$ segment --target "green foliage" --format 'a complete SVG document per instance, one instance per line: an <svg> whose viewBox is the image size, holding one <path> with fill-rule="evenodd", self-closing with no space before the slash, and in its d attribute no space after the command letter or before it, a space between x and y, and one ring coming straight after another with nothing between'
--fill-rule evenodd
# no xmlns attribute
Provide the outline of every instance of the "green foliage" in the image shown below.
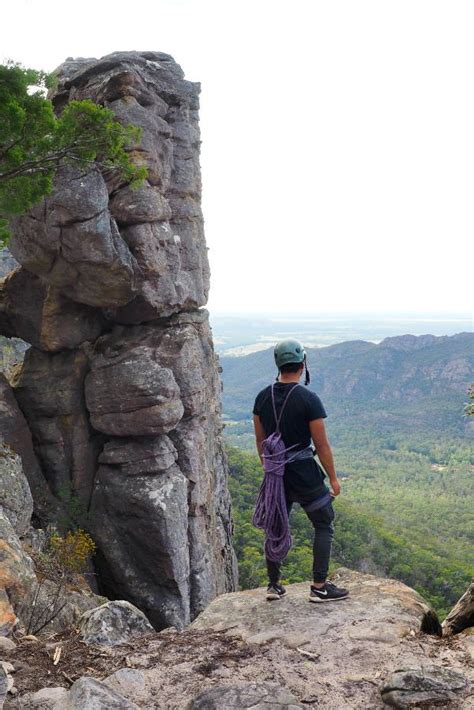
<svg viewBox="0 0 474 710"><path fill-rule="evenodd" d="M57 495L62 504L62 508L63 514L57 522L60 529L64 531L75 531L87 525L89 515L87 505L83 499L74 491L70 483L62 486L58 491Z"/></svg>
<svg viewBox="0 0 474 710"><path fill-rule="evenodd" d="M361 571L399 579L417 590L444 616L466 589L474 572L472 493L471 475L466 469L467 448L456 453L456 447L441 446L431 452L432 445L428 441L419 444L427 453L414 452L410 447L400 448L395 440L371 439L360 433L360 437L347 438L343 447L337 447L335 451L344 493L335 500L336 522L332 567L342 564ZM239 562L240 582L243 589L266 584L266 572L263 554L263 533L252 526L251 519L257 494L263 475L261 464L256 455L229 446L230 488L233 502L235 527L234 544ZM285 581L290 583L310 580L312 564L312 527L303 511L297 505L290 518L294 544L283 567ZM442 460L443 454L445 458L442 464L431 464L432 457Z"/></svg>
<svg viewBox="0 0 474 710"><path fill-rule="evenodd" d="M20 215L37 203L51 191L54 175L61 164L71 164L83 168L96 161L103 170L117 170L125 180L137 185L146 175L146 169L133 165L127 150L140 140L140 129L132 126L123 126L115 120L113 111L89 101L70 101L59 118L55 116L52 103L45 97L45 91L51 80L42 72L24 68L16 64L0 65L0 241L7 241L9 234L8 221L16 215Z"/></svg>
<svg viewBox="0 0 474 710"><path fill-rule="evenodd" d="M469 398L469 402L465 404L465 409L464 411L466 416L474 416L474 384L470 384L468 392Z"/></svg>

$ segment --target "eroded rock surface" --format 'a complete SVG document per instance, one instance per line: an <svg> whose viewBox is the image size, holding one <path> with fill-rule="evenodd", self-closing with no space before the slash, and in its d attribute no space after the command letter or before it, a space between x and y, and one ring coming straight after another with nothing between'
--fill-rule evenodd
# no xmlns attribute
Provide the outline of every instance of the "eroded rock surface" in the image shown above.
<svg viewBox="0 0 474 710"><path fill-rule="evenodd" d="M71 504L81 525L88 528L98 544L97 565L101 587L110 597L130 600L146 613L156 627L187 625L217 594L235 589L237 571L230 539L231 516L220 420L220 387L207 312L199 310L208 300L209 271L202 219L199 155L199 85L186 81L180 67L166 54L151 52L127 52L96 59L69 60L57 70L58 84L51 97L58 111L70 100L89 98L111 108L119 121L140 126L143 135L129 150L133 161L148 168L147 180L134 190L117 175L94 166L80 170L67 165L58 172L51 195L12 225L9 266L22 265L8 273L0 284L0 334L23 337L31 344L22 367L13 375L14 395L31 431L34 448L27 473L39 518L55 519Z"/></svg>

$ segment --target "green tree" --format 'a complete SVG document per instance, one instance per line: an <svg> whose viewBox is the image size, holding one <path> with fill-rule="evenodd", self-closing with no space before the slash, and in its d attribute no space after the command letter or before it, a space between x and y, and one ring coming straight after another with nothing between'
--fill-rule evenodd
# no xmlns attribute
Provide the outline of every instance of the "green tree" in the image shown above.
<svg viewBox="0 0 474 710"><path fill-rule="evenodd" d="M140 139L140 129L130 125L124 126L117 122L112 111L89 100L69 102L59 117L55 115L52 103L46 96L46 90L52 79L43 72L24 68L11 62L0 66L0 241L7 241L9 234L8 224L10 219L25 212L51 191L54 175L62 164L72 164L82 168L96 161L103 170L117 170L126 182L139 183L146 175L146 169L133 164L126 150Z"/></svg>

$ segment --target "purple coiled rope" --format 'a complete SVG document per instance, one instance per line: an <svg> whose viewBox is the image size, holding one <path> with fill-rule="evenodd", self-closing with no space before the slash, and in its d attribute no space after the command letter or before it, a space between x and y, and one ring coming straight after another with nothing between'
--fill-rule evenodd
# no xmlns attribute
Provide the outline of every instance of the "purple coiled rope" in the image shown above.
<svg viewBox="0 0 474 710"><path fill-rule="evenodd" d="M297 383L288 393L283 403L279 416L277 416L274 395L274 384L271 390L273 408L276 424L276 430L262 442L262 455L264 471L264 478L260 488L252 521L254 526L264 530L266 536L264 546L265 555L270 561L279 562L285 558L292 545L283 479L286 464L288 460L287 453L299 444L286 448L280 432L280 423L285 406L291 394L298 385Z"/></svg>

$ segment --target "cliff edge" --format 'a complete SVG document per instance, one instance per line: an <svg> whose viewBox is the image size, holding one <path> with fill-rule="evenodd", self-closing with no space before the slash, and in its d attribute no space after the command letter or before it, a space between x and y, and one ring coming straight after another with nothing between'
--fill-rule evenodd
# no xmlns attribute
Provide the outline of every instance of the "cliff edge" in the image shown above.
<svg viewBox="0 0 474 710"><path fill-rule="evenodd" d="M473 707L470 694L474 677L473 661L463 634L446 638L422 630L440 632L437 620L425 602L414 590L395 580L382 579L341 568L333 575L337 582L349 588L351 597L341 602L313 604L308 601L308 584L290 584L283 599L267 603L263 588L221 595L183 632L171 629L130 639L128 643L112 647L85 646L76 635L53 639L42 647L25 644L3 657L20 666L14 679L24 700L9 700L7 707L40 707L27 703L43 685L72 687L63 698L63 707L81 708L71 702L87 693L101 695L104 707L119 707L105 698L110 689L121 694L124 708L179 710L257 708L261 710L309 708L381 710L388 705L401 708L441 706L459 710ZM62 647L60 662L54 666L53 659L58 647ZM20 670L25 661L29 669Z"/></svg>

